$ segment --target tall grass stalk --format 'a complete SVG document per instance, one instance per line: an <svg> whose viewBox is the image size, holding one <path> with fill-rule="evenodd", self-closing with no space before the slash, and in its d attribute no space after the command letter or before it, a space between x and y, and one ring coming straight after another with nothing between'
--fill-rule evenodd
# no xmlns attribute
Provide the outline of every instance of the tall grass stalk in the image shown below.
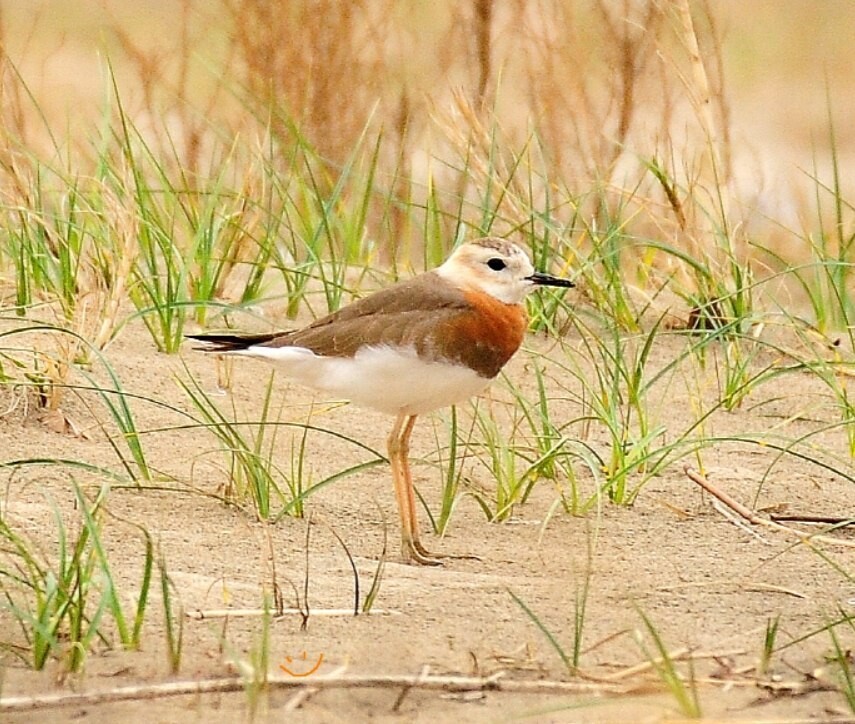
<svg viewBox="0 0 855 724"><path fill-rule="evenodd" d="M199 423L185 427L203 426L215 437L228 461L228 481L225 493L225 500L243 506L249 502L254 514L261 520L275 521L286 515L303 516L305 509L305 501L311 494L339 479L387 462L381 454L345 435L306 424L281 421L282 408L274 415L272 411L274 375L270 376L265 390L260 417L257 421L239 421L234 407L229 414L222 410L188 370L186 376L177 380L178 384L188 397L200 416ZM318 481L313 481L306 467L308 435L310 431L331 435L347 442L372 455L373 459L355 464L337 471ZM289 466L287 474L276 460L278 431L284 427L300 430L300 443L291 442Z"/></svg>
<svg viewBox="0 0 855 724"><path fill-rule="evenodd" d="M639 609L638 612L643 622L645 631L652 641L654 646L654 652L649 651L640 633L637 638L638 644L644 654L650 662L653 668L676 702L682 715L694 719L699 719L702 715L698 691L691 666L691 660L689 661L690 677L688 684L678 672L674 661L657 630L645 613Z"/></svg>
<svg viewBox="0 0 855 724"><path fill-rule="evenodd" d="M834 625L828 626L828 632L832 642L834 653L831 660L838 667L838 676L843 697L847 707L851 713L855 714L855 673L853 666L851 650L844 647L838 637ZM852 627L852 620L847 617L847 621Z"/></svg>
<svg viewBox="0 0 855 724"><path fill-rule="evenodd" d="M572 651L568 654L560 644L555 636L525 602L510 590L508 591L512 598L528 617L544 635L552 647L560 657L570 675L576 675L580 669L588 604L593 573L593 555L597 536L589 531L586 541L586 556L583 574L575 587L574 598Z"/></svg>
<svg viewBox="0 0 855 724"><path fill-rule="evenodd" d="M58 538L55 564L41 556L36 545L14 529L7 518L0 519L0 535L6 549L0 562L0 587L6 608L22 632L31 667L41 670L51 657L60 659L67 670L73 672L81 669L90 650L97 642L109 643L112 635L106 619L111 619L119 644L132 650L140 645L142 629L146 615L154 556L152 542L147 532L141 528L145 541L143 570L137 600L129 618L116 584L113 570L103 543L103 506L110 488L104 486L91 504L76 483L73 492L81 519L80 531L73 535L57 504L50 502Z"/></svg>
<svg viewBox="0 0 855 724"><path fill-rule="evenodd" d="M634 339L626 339L617 327L610 327L601 335L585 326L580 319L576 322L589 358L599 360L593 370L595 382L589 382L585 373L577 373L582 383L589 390L585 400L590 407L590 414L605 427L609 434L611 452L604 471L608 482L608 494L612 501L621 504L631 502L630 476L637 473L646 475L652 446L665 430L661 425L654 425L650 417L648 398L651 384L647 370L648 361L662 321L661 316L656 324L647 332Z"/></svg>
<svg viewBox="0 0 855 724"><path fill-rule="evenodd" d="M218 439L229 460L229 480L225 499L241 504L248 498L259 520L268 520L279 513L291 499L287 498L279 484L279 480L284 478L277 470L272 460L277 428L268 424L273 390L273 373L269 377L262 403L261 415L258 423L248 430L233 423L233 418L222 412L189 371L186 379L179 377L178 382L210 430ZM274 438L265 445L265 438L269 430Z"/></svg>
<svg viewBox="0 0 855 724"><path fill-rule="evenodd" d="M776 648L777 637L779 632L780 620L780 613L773 618L767 619L763 644L757 668L758 673L762 676L768 673L772 658Z"/></svg>
<svg viewBox="0 0 855 724"><path fill-rule="evenodd" d="M161 554L158 559L158 568L160 576L161 599L164 613L164 629L166 644L167 661L170 673L174 675L179 674L183 653L184 620L183 609L180 603L175 604L174 597L178 593L167 571L165 557Z"/></svg>
<svg viewBox="0 0 855 724"><path fill-rule="evenodd" d="M438 464L443 478L440 507L439 512L435 515L426 505L425 507L433 529L436 534L442 536L447 530L454 511L461 496L460 491L463 480L464 467L462 458L459 454L459 448L462 437L459 427L460 417L457 406L452 406L446 426L434 424L435 441L439 460ZM448 445L442 444L438 430L448 429ZM474 427L475 418L471 421ZM471 428L468 435L471 439Z"/></svg>
<svg viewBox="0 0 855 724"><path fill-rule="evenodd" d="M99 362L110 383L109 387L99 384L85 367L77 365L74 369L91 384L87 387L67 383L71 361L62 361L49 368L56 369L65 367L66 371L61 377L45 377L42 382L37 381L33 384L43 384L58 391L69 389L77 392L88 391L95 392L118 429L120 438L130 455L130 459L105 425L101 425L111 446L131 480L153 480L153 472L149 465L136 423L134 414L128 401L131 396L124 389L120 379L105 355L99 350L93 347L79 334L71 330L49 325L30 324L26 326L0 332L0 346L17 336L43 333L69 338L86 350ZM0 347L0 351L10 355L24 351L24 348ZM30 373L30 380L34 379Z"/></svg>
<svg viewBox="0 0 855 724"><path fill-rule="evenodd" d="M852 203L845 198L842 182L838 143L832 108L830 92L827 87L827 116L831 169L831 181L822 181L818 168L818 158L814 155L813 170L809 177L813 185L817 229L804 231L800 236L810 250L812 258L810 264L800 269L794 267L793 274L805 292L813 313L817 329L823 334L850 328L855 310L850 291L850 278L855 259L855 227L851 223ZM826 217L825 197L830 197L832 209L830 225Z"/></svg>
<svg viewBox="0 0 855 724"><path fill-rule="evenodd" d="M523 611L526 615L537 627L546 638L550 645L556 652L566 668L571 674L575 673L578 662L573 660L566 652L555 636L550 630L521 598L508 588L508 593L514 601Z"/></svg>
<svg viewBox="0 0 855 724"><path fill-rule="evenodd" d="M583 514L596 505L601 493L599 488L589 493L582 490L577 469L581 463L596 479L605 468L605 463L595 451L571 433L571 427L580 421L576 419L567 420L557 424L556 412L552 409L553 399L548 391L550 386L542 360L536 357L532 362L538 393L533 403L528 394L503 375L504 381L513 396L515 402L513 410L515 435L522 438L516 449L518 454L529 466L528 475L534 480L544 479L550 481L558 490L563 508L574 515Z"/></svg>

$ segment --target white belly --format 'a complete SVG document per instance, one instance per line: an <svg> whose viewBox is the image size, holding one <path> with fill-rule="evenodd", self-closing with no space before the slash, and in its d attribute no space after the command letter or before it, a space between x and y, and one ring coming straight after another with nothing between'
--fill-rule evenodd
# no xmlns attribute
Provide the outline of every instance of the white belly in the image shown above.
<svg viewBox="0 0 855 724"><path fill-rule="evenodd" d="M484 390L492 382L464 366L424 361L418 358L414 350L385 347L363 348L352 358L321 357L304 348L294 347L275 348L255 346L237 354L263 358L281 368L290 379L328 394L334 398L347 399L358 405L375 409L391 414L417 415L464 401Z"/></svg>

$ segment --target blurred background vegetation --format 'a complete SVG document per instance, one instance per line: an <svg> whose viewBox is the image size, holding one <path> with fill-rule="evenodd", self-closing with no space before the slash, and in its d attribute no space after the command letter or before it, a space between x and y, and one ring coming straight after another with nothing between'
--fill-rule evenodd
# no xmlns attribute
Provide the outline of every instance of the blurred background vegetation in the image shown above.
<svg viewBox="0 0 855 724"><path fill-rule="evenodd" d="M569 174L602 169L623 142L625 154L650 154L671 145L692 162L690 90L675 3L637 0L451 0L440 3L399 0L313 1L155 0L145 3L111 0L72 4L58 0L18 0L2 5L3 55L17 71L5 70L3 96L6 121L32 122L33 102L15 108L15 73L19 74L49 122L80 143L103 112L110 63L128 112L137 120L151 115L187 135L185 153L192 158L195 125L219 124L234 131L247 125L245 102L250 101L262 121L271 107L295 121L307 138L333 160L342 160L366 127L385 129L389 154L400 152L423 173L427 155L441 153L445 135L434 127L435 118L455 117L457 92L476 107L485 103L504 132L519 141L535 130L550 154L550 162ZM798 185L798 167L810 168L813 149L825 148L829 95L837 119L850 118L855 97L849 42L855 23L855 8L846 0L807 3L796 0L718 0L691 3L703 55L725 117L721 119L735 155L733 170L748 191L775 190L772 203L784 204L782 185ZM836 132L841 155L850 156L855 130L841 121ZM35 142L43 129L29 128Z"/></svg>

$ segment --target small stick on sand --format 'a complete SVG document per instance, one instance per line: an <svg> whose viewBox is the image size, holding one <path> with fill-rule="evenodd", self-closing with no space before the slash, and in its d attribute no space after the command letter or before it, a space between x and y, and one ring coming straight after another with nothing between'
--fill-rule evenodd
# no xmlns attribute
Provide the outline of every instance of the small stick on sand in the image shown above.
<svg viewBox="0 0 855 724"><path fill-rule="evenodd" d="M234 618L261 617L268 614L275 619L290 615L304 615L305 611L295 608L286 608L281 611L258 609L219 609L205 610L197 609L184 612L186 617L197 620L202 620L222 618ZM353 609L312 609L311 616L351 617L355 615ZM365 612L359 612L358 616L384 616L397 615L401 612L389 610L372 610Z"/></svg>
<svg viewBox="0 0 855 724"><path fill-rule="evenodd" d="M769 519L779 522L797 522L809 524L816 524L831 525L837 527L855 526L855 517L840 517L813 515L785 514L772 514Z"/></svg>
<svg viewBox="0 0 855 724"><path fill-rule="evenodd" d="M820 543L851 548L855 548L855 541L841 540L818 534L806 533L760 516L710 482L707 478L692 470L689 466L685 466L684 471L688 478L747 521L752 524L762 526L797 537L799 541L809 546L815 543Z"/></svg>
<svg viewBox="0 0 855 724"><path fill-rule="evenodd" d="M743 655L747 652L743 648L720 651L693 651L687 647L681 647L668 653L667 659L674 661L698 661L706 659L718 659L735 656ZM595 680L603 682L616 682L630 678L646 672L663 663L666 659L660 656L656 658L623 668L613 673L599 677Z"/></svg>
<svg viewBox="0 0 855 724"><path fill-rule="evenodd" d="M479 691L508 691L522 693L551 693L604 695L623 695L638 691L638 686L619 685L587 682L555 681L530 681L503 679L504 672L498 672L488 677L420 675L392 675L384 676L336 675L334 671L331 675L321 675L302 678L270 676L267 682L269 689L301 689L306 687L314 690L356 688L402 688L454 692ZM88 692L65 692L27 696L11 696L0 698L0 713L15 711L31 711L68 706L90 706L110 702L154 699L168 697L218 693L241 692L245 687L245 681L238 677L177 681L152 684L123 686L114 689Z"/></svg>

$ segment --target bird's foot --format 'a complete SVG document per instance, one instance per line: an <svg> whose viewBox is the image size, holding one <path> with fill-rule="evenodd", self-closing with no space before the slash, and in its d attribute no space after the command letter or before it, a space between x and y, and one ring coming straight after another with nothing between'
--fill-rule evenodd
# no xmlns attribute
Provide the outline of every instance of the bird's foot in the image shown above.
<svg viewBox="0 0 855 724"><path fill-rule="evenodd" d="M441 566L443 558L450 557L442 554L435 554L429 551L423 546L418 537L408 538L405 537L402 542L402 547L404 559L408 562L428 566Z"/></svg>
<svg viewBox="0 0 855 724"><path fill-rule="evenodd" d="M436 556L428 552L421 544L416 541L404 541L402 551L405 562L428 566L441 566L442 562L440 556Z"/></svg>
<svg viewBox="0 0 855 724"><path fill-rule="evenodd" d="M404 557L409 561L422 565L428 565L435 566L442 565L443 559L460 560L470 560L481 561L482 559L474 555L438 554L430 552L423 546L419 540L405 541L403 545Z"/></svg>

